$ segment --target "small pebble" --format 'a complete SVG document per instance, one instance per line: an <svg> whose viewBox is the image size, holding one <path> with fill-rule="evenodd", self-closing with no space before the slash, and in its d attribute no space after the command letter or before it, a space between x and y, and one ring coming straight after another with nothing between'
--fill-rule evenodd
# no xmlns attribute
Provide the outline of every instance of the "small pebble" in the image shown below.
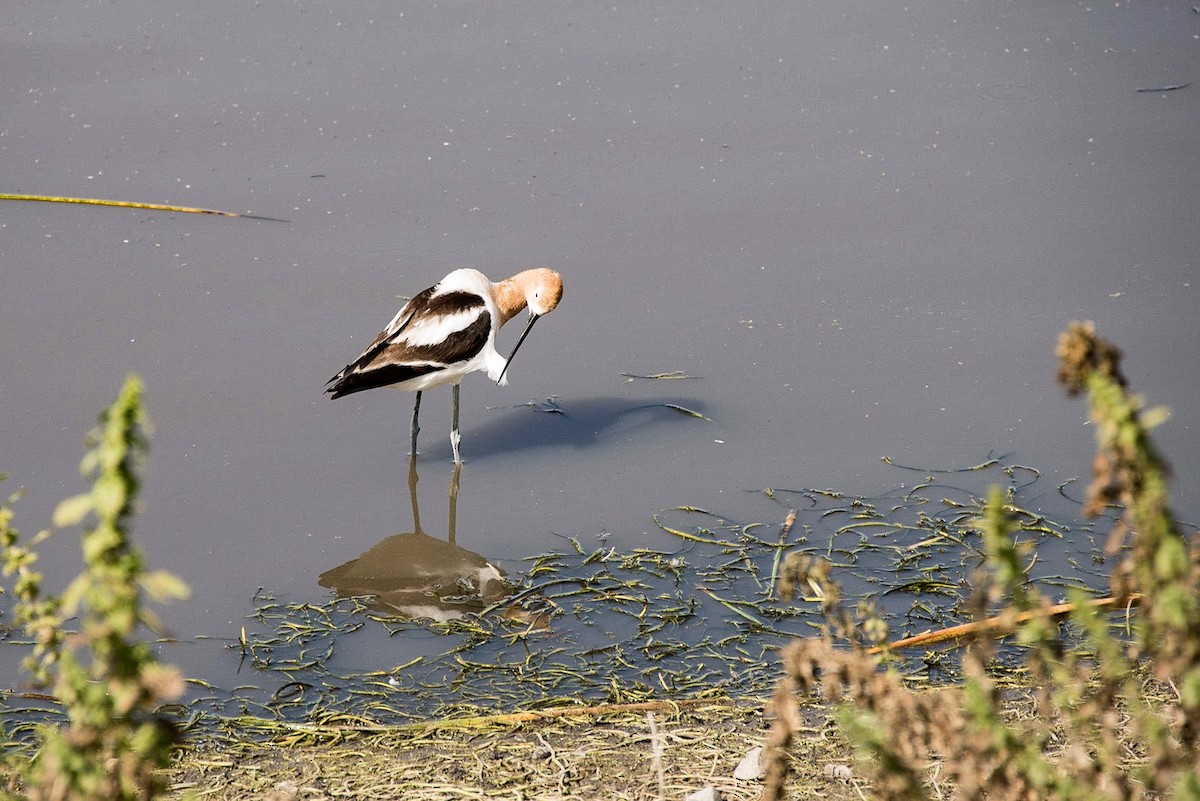
<svg viewBox="0 0 1200 801"><path fill-rule="evenodd" d="M299 797L299 784L289 781L283 781L276 784L274 789L264 797L264 801L296 801Z"/></svg>
<svg viewBox="0 0 1200 801"><path fill-rule="evenodd" d="M850 767L844 764L825 764L823 771L824 775L829 778L833 778L845 781L850 781L853 777L853 773Z"/></svg>
<svg viewBox="0 0 1200 801"><path fill-rule="evenodd" d="M749 751L734 770L734 778L741 780L761 780L765 775L765 771L762 763L763 747L757 747Z"/></svg>
<svg viewBox="0 0 1200 801"><path fill-rule="evenodd" d="M716 787L708 786L692 793L685 797L685 801L721 801L722 797L720 791Z"/></svg>

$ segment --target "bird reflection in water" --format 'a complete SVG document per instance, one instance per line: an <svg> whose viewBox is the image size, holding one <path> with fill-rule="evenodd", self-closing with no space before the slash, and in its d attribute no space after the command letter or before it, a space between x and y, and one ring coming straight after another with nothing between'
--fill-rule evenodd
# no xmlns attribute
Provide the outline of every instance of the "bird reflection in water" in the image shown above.
<svg viewBox="0 0 1200 801"><path fill-rule="evenodd" d="M505 580L505 573L482 555L458 546L455 541L456 516L461 464L454 467L449 490L448 538L443 540L427 535L421 527L417 495L416 455L409 459L409 485L414 531L387 537L357 558L320 574L318 584L335 590L339 597L368 596L374 599L368 604L373 610L405 619L455 620L479 612L513 594L517 588Z"/></svg>

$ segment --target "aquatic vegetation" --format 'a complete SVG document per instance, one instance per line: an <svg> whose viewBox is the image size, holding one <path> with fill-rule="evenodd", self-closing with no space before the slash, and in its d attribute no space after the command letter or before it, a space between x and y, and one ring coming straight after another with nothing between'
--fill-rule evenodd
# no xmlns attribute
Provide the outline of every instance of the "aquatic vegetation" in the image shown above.
<svg viewBox="0 0 1200 801"><path fill-rule="evenodd" d="M9 503L0 508L0 543L3 547L5 577L14 577L14 622L23 627L35 645L26 663L35 682L49 686L49 699L60 705L66 718L62 726L44 724L36 733L38 751L31 764L22 765L23 753L6 754L6 761L26 778L28 798L47 801L143 799L154 797L165 785L159 770L167 765L178 734L172 720L156 711L161 702L180 696L184 685L178 670L155 660L150 645L137 636L143 628L157 629L157 620L143 604L143 593L159 601L187 596L187 587L168 573L147 571L129 538L130 521L139 486L138 464L147 446L147 420L141 404L141 381L131 376L89 437L90 447L80 467L92 490L62 502L54 515L55 526L71 527L93 517L82 538L84 569L59 598L43 594L35 547L49 532L22 546L12 524Z"/></svg>
<svg viewBox="0 0 1200 801"><path fill-rule="evenodd" d="M774 523L742 522L692 505L663 510L652 517L658 529L646 546L618 548L608 533L563 536L561 548L519 562L494 600L465 595L459 605L473 612L451 619L401 618L370 595L314 601L260 590L251 600L253 610L238 635L215 640L242 656L241 683L231 690L193 679L180 716L196 736L217 737L230 728L279 742L326 742L367 730L548 710L700 698L718 701L761 698L775 685L779 650L792 639L819 631L821 598L805 585L803 604L784 602L776 596L786 552L833 559L854 603L869 604L899 634L959 623L971 589L962 579L982 558L982 535L968 524L981 513L981 494L988 484L1004 480L1022 538L1041 552L1064 547L1067 533L1078 564L1065 574L1062 559L1028 560L1026 575L1052 588L1097 588L1101 582L1092 563L1102 556L1089 525L1073 520L1070 527L1019 505L1029 495L1069 517L1081 505L1030 469L996 459L960 471L921 471L919 481L877 497L856 497L826 490L773 488L746 493ZM896 662L910 683L945 683L962 675L957 658L926 653ZM396 636L422 642L423 655L388 663L389 640Z"/></svg>
<svg viewBox="0 0 1200 801"><path fill-rule="evenodd" d="M932 792L1001 799L1136 799L1148 797L1200 798L1200 536L1185 534L1173 517L1167 501L1167 468L1147 434L1162 412L1144 410L1120 371L1118 349L1096 335L1091 323L1073 323L1058 341L1059 381L1072 396L1087 391L1096 428L1097 452L1085 510L1095 516L1119 508L1106 551L1121 558L1111 576L1111 593L1117 601L1142 599L1127 635L1108 620L1083 588L1069 587L1071 636L1053 621L1051 599L1027 578L1032 550L1014 537L1022 520L1003 491L994 488L971 527L982 533L983 562L974 574L970 605L977 619L990 618L1015 637L1036 705L1034 714L1016 719L1004 712L1012 703L992 669L998 646L991 637L979 638L962 656L963 685L916 692L872 653L871 617L853 613L842 605L830 562L801 555L785 558L781 590L814 585L823 595L826 627L820 637L794 641L782 654L786 674L776 693L770 769L763 799L783 798L787 768L787 749L800 725L796 697L817 692L840 705L839 722L861 751L881 798L924 798ZM1164 691L1151 703L1146 699L1154 682Z"/></svg>

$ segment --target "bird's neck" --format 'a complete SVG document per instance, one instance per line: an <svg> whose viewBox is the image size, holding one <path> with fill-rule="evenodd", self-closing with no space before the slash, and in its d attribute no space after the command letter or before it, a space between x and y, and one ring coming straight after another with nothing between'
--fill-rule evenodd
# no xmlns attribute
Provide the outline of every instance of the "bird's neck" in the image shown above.
<svg viewBox="0 0 1200 801"><path fill-rule="evenodd" d="M524 290L510 279L496 284L495 297L500 317L498 325L502 326L527 307L527 303Z"/></svg>

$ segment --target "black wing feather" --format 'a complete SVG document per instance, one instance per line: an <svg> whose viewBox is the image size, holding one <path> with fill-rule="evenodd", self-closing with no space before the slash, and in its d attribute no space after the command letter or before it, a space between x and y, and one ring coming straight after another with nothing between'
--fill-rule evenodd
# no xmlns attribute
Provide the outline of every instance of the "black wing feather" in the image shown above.
<svg viewBox="0 0 1200 801"><path fill-rule="evenodd" d="M485 346L491 327L491 317L482 298L471 292L453 292L434 296L436 287L432 287L413 297L397 316L393 325L382 331L361 355L331 379L326 390L334 399L352 393L395 384L444 369L449 365L470 360ZM416 320L452 315L477 309L479 313L476 319L467 327L450 335L441 342L426 345L412 346L403 340L402 334Z"/></svg>

